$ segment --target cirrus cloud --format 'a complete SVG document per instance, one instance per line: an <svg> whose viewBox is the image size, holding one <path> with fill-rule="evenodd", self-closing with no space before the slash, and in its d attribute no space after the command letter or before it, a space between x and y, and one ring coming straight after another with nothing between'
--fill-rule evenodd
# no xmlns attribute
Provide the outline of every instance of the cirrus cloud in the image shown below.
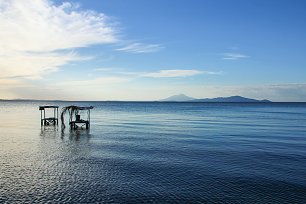
<svg viewBox="0 0 306 204"><path fill-rule="evenodd" d="M1 32L0 31L1 47L2 50L19 51L31 51L42 52L53 51L63 49L69 49L79 47L85 47L93 44L102 43L111 43L116 42L115 31L111 23L108 23L108 17L101 13L96 13L92 11L86 11L78 10L77 6L71 3L66 2L59 6L54 5L51 1L45 0L26 1L14 0L9 1L0 1L0 8L1 12L0 16Z"/></svg>
<svg viewBox="0 0 306 204"><path fill-rule="evenodd" d="M248 58L250 57L244 54L238 53L223 53L222 56L223 56L222 59L225 60L238 60Z"/></svg>
<svg viewBox="0 0 306 204"><path fill-rule="evenodd" d="M89 46L95 44L115 43L117 41L115 28L107 16L102 13L81 10L78 5L66 2L58 6L51 1L47 0L37 0L29 1L11 0L9 1L0 1L0 68L2 77L13 77L17 75L21 77L30 78L37 78L47 73L58 70L60 66L76 60L84 60L85 58L75 53L71 52L71 49Z"/></svg>
<svg viewBox="0 0 306 204"><path fill-rule="evenodd" d="M145 73L141 74L141 76L146 77L160 78L171 77L185 77L197 75L202 74L219 74L219 72L212 72L208 71L194 70L196 69L180 70L175 69L171 70L161 70L157 72L153 72Z"/></svg>
<svg viewBox="0 0 306 204"><path fill-rule="evenodd" d="M132 53L148 53L155 52L159 51L164 48L162 45L158 44L151 44L137 43L133 43L128 45L127 45L123 47L116 49L118 51L122 51Z"/></svg>

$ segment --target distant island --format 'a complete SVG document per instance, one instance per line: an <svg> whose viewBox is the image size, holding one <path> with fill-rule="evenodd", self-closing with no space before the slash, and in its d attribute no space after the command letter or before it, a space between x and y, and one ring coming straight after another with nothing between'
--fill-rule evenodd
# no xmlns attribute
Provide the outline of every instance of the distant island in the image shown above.
<svg viewBox="0 0 306 204"><path fill-rule="evenodd" d="M163 99L159 101L168 102L226 102L239 103L256 102L272 102L266 99L262 100L258 100L244 97L240 96L221 97L214 98L210 98L198 99L187 96L183 94L178 94L180 95L174 95L164 99Z"/></svg>
<svg viewBox="0 0 306 204"><path fill-rule="evenodd" d="M222 102L227 103L246 103L251 102L249 103L268 102L273 102L266 99L262 100L253 99L240 96L221 97L213 98L209 98L199 99L187 96L188 95L181 94L177 94L179 95L174 95L167 98L161 100L151 101L126 101L114 100L94 101L91 102L213 102L218 103ZM33 99L0 99L0 101L14 101L25 102L29 101L48 102L69 102L67 101L74 102L84 102L84 101L58 100L53 100Z"/></svg>

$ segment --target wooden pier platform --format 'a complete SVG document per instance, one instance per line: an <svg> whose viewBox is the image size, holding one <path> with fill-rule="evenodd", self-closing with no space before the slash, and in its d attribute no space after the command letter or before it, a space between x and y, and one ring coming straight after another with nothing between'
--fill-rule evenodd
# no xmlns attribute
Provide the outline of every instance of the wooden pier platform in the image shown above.
<svg viewBox="0 0 306 204"><path fill-rule="evenodd" d="M72 121L68 124L70 124L70 128L72 129L76 129L80 128L83 129L84 124L87 130L88 128L89 130L90 122L87 120L79 120L77 121ZM82 126L77 126L80 124Z"/></svg>

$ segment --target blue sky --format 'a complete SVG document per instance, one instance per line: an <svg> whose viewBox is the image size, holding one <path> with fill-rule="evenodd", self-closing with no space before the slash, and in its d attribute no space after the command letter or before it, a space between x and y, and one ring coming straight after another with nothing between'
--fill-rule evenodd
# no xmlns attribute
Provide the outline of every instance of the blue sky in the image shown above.
<svg viewBox="0 0 306 204"><path fill-rule="evenodd" d="M1 46L0 51L0 98L24 98L80 100L157 100L171 95L183 93L193 97L200 98L236 95L260 99L266 98L275 101L306 101L306 2L301 0L256 0L251 1L235 0L145 0L101 0L57 1L38 0L30 2L13 0L9 1L0 1L0 42Z"/></svg>

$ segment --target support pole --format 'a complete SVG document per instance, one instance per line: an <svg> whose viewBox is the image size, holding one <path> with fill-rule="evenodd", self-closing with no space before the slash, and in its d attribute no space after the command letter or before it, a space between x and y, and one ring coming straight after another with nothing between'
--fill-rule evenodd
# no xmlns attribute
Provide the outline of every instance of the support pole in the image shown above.
<svg viewBox="0 0 306 204"><path fill-rule="evenodd" d="M41 118L40 116L41 120L41 127L43 125L42 114L42 110L40 110L40 114Z"/></svg>
<svg viewBox="0 0 306 204"><path fill-rule="evenodd" d="M45 108L44 111L44 125L46 125L45 114Z"/></svg>
<svg viewBox="0 0 306 204"><path fill-rule="evenodd" d="M90 108L88 111L88 119L89 123L88 126L90 126ZM88 129L87 126L86 129Z"/></svg>

